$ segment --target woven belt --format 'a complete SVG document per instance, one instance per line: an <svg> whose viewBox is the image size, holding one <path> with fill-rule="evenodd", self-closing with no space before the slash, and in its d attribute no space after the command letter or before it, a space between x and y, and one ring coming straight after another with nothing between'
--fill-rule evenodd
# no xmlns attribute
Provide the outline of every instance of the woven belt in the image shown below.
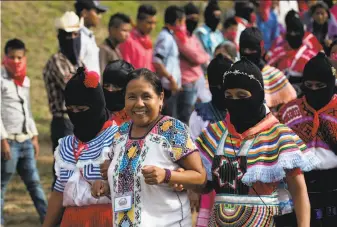
<svg viewBox="0 0 337 227"><path fill-rule="evenodd" d="M11 134L13 135L8 135L7 139L16 141L17 142L21 143L27 140L32 138L32 136L28 134Z"/></svg>

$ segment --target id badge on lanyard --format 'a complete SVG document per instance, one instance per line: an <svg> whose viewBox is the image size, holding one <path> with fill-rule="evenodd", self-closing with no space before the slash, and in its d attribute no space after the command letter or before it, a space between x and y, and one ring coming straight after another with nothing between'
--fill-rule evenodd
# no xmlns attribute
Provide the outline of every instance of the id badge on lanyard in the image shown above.
<svg viewBox="0 0 337 227"><path fill-rule="evenodd" d="M124 212L130 210L132 208L132 204L133 194L132 192L128 192L124 193L118 194L114 197L114 212Z"/></svg>

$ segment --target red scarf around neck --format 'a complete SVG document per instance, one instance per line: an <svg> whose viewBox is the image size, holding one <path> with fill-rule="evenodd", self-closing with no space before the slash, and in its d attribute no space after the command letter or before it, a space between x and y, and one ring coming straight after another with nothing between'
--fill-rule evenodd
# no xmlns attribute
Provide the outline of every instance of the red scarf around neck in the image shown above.
<svg viewBox="0 0 337 227"><path fill-rule="evenodd" d="M25 78L26 76L26 56L25 58L24 56L20 62L16 62L12 59L7 56L5 56L2 62L7 71L10 75L9 76L13 78L14 82L17 86L22 86Z"/></svg>

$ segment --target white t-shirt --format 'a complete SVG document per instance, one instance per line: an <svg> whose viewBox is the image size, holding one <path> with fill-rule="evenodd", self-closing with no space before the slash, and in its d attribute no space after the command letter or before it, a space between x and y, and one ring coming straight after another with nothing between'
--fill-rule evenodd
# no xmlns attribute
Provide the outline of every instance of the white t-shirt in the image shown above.
<svg viewBox="0 0 337 227"><path fill-rule="evenodd" d="M82 27L80 31L81 33L81 42L80 59L84 64L89 71L94 71L98 73L98 75L100 75L99 56L99 49L96 43L95 38L92 31L85 27Z"/></svg>

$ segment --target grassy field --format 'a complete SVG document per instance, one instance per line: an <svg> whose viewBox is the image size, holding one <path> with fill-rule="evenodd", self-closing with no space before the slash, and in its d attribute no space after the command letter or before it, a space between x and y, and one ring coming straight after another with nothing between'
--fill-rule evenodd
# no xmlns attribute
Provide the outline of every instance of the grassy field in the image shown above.
<svg viewBox="0 0 337 227"><path fill-rule="evenodd" d="M51 180L52 153L49 139L50 135L49 133L51 114L50 116L44 84L42 77L42 71L45 64L50 56L57 51L58 46L54 24L55 18L60 17L64 12L73 10L74 1L1 1L1 53L7 40L15 37L21 39L25 42L28 49L27 55L28 61L28 75L31 80L31 98L33 114L37 124L40 135L41 149L41 154L38 160L38 167L40 172L41 180L47 195L49 195ZM4 213L7 227L13 226L34 227L39 226L38 218L32 202L26 189L18 176L15 176L8 187L6 198L5 212ZM141 3L146 3L146 1L106 1L101 3L109 7L109 11L103 15L101 25L94 30L98 45L107 36L107 30L106 26L112 13L123 12L129 15L135 20L137 9ZM176 4L180 5L188 3L186 1L151 1L150 3L158 9L158 23L156 29L152 34L153 40L163 26L163 13L165 8L169 5ZM220 3L222 8L226 8L232 3L224 1ZM201 7L208 1L199 1L195 3Z"/></svg>

